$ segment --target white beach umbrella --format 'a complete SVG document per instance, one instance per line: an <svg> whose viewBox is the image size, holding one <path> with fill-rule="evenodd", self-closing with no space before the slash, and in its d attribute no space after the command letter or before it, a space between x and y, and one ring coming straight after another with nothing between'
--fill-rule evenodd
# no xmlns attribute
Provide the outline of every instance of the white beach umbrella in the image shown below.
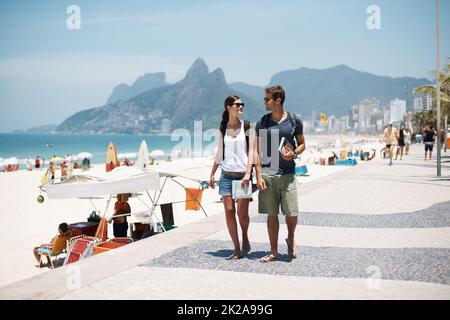
<svg viewBox="0 0 450 320"><path fill-rule="evenodd" d="M12 157L5 159L3 163L3 165L17 165L19 162L17 158L15 157Z"/></svg>
<svg viewBox="0 0 450 320"><path fill-rule="evenodd" d="M156 150L155 150L151 152L150 152L149 156L152 157L157 157L162 156L164 155L164 151L158 149Z"/></svg>
<svg viewBox="0 0 450 320"><path fill-rule="evenodd" d="M92 158L92 154L88 152L82 152L78 154L77 153L76 158L81 160L85 158L91 159Z"/></svg>
<svg viewBox="0 0 450 320"><path fill-rule="evenodd" d="M137 157L137 153L119 153L118 156L119 159L123 159L125 158L132 159Z"/></svg>

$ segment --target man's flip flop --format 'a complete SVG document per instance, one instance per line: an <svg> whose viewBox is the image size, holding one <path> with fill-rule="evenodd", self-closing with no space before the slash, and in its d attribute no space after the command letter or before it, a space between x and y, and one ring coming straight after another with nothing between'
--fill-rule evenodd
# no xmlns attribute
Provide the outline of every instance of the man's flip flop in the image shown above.
<svg viewBox="0 0 450 320"><path fill-rule="evenodd" d="M259 260L262 263L266 263L273 262L278 260L278 258L274 256L274 255L270 253L270 254L267 255L263 257Z"/></svg>
<svg viewBox="0 0 450 320"><path fill-rule="evenodd" d="M242 257L235 254L233 254L228 257L224 259L228 260L237 260L241 258Z"/></svg>
<svg viewBox="0 0 450 320"><path fill-rule="evenodd" d="M298 257L298 252L296 246L295 249L295 253L294 251L291 247L288 241L288 239L285 239L288 249L288 252L289 256L294 257Z"/></svg>

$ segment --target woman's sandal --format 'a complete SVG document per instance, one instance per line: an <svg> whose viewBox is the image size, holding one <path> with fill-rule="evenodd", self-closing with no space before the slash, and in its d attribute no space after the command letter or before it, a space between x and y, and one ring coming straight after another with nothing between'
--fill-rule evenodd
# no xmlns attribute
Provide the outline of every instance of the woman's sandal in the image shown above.
<svg viewBox="0 0 450 320"><path fill-rule="evenodd" d="M273 255L274 254L270 253L260 259L260 262L265 263L273 262L278 260L278 258Z"/></svg>
<svg viewBox="0 0 450 320"><path fill-rule="evenodd" d="M298 251L296 245L294 248L294 250L293 250L288 241L288 239L285 239L288 249L288 252L289 256L294 257L298 257Z"/></svg>

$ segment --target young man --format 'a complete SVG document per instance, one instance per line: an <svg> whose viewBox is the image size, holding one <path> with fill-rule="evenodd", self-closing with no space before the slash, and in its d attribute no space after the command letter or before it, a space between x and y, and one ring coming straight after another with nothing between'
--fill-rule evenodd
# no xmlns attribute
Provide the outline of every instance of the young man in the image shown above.
<svg viewBox="0 0 450 320"><path fill-rule="evenodd" d="M389 122L387 127L384 131L383 137L386 144L386 145L385 149L388 154L389 158L389 166L393 165L393 160L392 162L393 156L393 148L394 146L397 142L397 129L394 127L392 122Z"/></svg>
<svg viewBox="0 0 450 320"><path fill-rule="evenodd" d="M303 132L303 126L301 120L292 113L286 112L283 107L285 99L285 92L281 86L275 86L266 89L264 101L267 110L271 112L262 117L258 122L255 129L257 138L256 148L257 152L256 174L259 193L259 213L268 215L267 223L271 252L262 258L260 262L271 262L278 259L278 238L279 226L278 215L281 207L281 211L285 216L289 236L286 240L289 255L295 258L298 254L294 239L297 222L298 207L297 190L294 159L305 150L305 142Z"/></svg>
<svg viewBox="0 0 450 320"><path fill-rule="evenodd" d="M425 154L425 160L427 160L427 153L429 153L429 160L431 160L432 153L436 135L436 131L434 130L433 126L430 126L425 129L424 134Z"/></svg>

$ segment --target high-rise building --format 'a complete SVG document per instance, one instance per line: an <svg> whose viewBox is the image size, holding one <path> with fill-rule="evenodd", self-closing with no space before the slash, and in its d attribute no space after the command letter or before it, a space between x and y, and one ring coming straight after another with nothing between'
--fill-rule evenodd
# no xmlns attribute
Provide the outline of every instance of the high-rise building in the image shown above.
<svg viewBox="0 0 450 320"><path fill-rule="evenodd" d="M170 134L171 126L171 120L167 119L163 119L162 121L161 119L161 129L160 133L163 134Z"/></svg>
<svg viewBox="0 0 450 320"><path fill-rule="evenodd" d="M391 100L390 105L390 121L393 122L400 122L403 120L406 113L406 102L407 101L396 98L393 100Z"/></svg>
<svg viewBox="0 0 450 320"><path fill-rule="evenodd" d="M358 124L359 132L364 133L364 132L368 132L371 125L370 122L371 113L376 112L380 109L379 104L379 100L373 98L371 99L366 99L358 103Z"/></svg>
<svg viewBox="0 0 450 320"><path fill-rule="evenodd" d="M432 98L431 93L421 94L423 93L415 93L414 96L414 103L413 111L416 112L427 111L431 109L432 107Z"/></svg>

